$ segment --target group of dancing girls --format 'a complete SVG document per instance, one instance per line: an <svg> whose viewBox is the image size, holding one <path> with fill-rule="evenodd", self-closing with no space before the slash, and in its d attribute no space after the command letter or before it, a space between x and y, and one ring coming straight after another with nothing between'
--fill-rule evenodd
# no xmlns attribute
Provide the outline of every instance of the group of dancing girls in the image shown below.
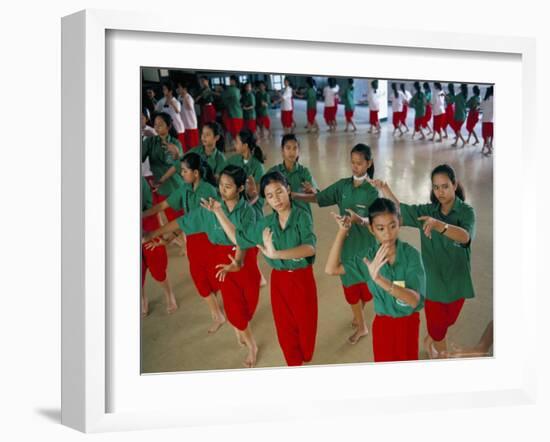
<svg viewBox="0 0 550 442"><path fill-rule="evenodd" d="M143 223L142 285L147 268L165 290L168 313L178 307L166 275L165 236L179 231L185 233L190 275L196 289L209 308L212 320L208 333L214 333L227 321L234 327L239 343L248 350L244 366L255 367L259 351L251 327L263 278L258 267L258 250L272 269L270 280L271 304L278 340L287 364L293 366L311 361L315 347L318 311L316 282L312 266L316 256L316 242L310 205L338 206L338 213L333 213L338 231L325 265L327 274L340 276L346 301L352 310L354 332L347 340L353 345L370 332L363 312L365 303L373 299L376 316L372 328L374 361L418 360L419 312L424 306L428 331L425 344L430 357L445 357L447 350L446 337L448 328L455 323L465 300L474 296L470 265L471 242L475 232L475 212L465 201L465 194L450 165L439 165L431 173L432 190L429 203L417 205L401 204L386 182L374 178L374 158L368 145L357 144L350 153L350 175L321 190L306 167L299 162L300 146L295 134L284 134L281 144L282 162L264 172L264 155L250 129L241 129L235 138L236 153L227 159L216 147L222 137L222 130L215 121L202 125L201 145L184 154L168 114L160 113L153 118L156 135L144 137L142 143L142 161L149 160L152 176L148 184L142 181ZM397 238L401 225L418 228L421 232L421 252ZM164 226L147 221L162 213L166 218ZM142 315L148 314L148 302L142 290ZM263 210L266 202L272 210L267 216Z"/></svg>
<svg viewBox="0 0 550 442"><path fill-rule="evenodd" d="M475 130L481 113L483 146L481 152L484 156L492 154L494 125L493 120L493 86L488 86L482 101L480 87L476 85L473 88L473 96L468 98L468 84L460 84L460 93L455 93L454 83L449 83L445 94L441 82L435 82L433 93L428 81L421 85L418 81L413 84L415 92L412 96L401 82L399 89L396 83L392 83L390 97L393 113L392 120L394 128L393 135L399 131L399 137L409 130L406 121L409 107L415 110L414 127L412 138L418 133L421 140L427 139L426 135L431 135L431 142L442 142L443 138L448 138L447 127L451 127L455 134L452 146L457 148L458 140L462 142L461 148L469 143L472 136L476 139L472 146L479 144L479 140ZM461 129L466 121L467 140L463 135Z"/></svg>

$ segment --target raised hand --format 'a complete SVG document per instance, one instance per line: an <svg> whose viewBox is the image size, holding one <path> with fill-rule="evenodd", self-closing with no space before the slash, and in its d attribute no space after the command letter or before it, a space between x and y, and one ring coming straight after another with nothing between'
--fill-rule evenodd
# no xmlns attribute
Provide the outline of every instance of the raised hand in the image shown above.
<svg viewBox="0 0 550 442"><path fill-rule="evenodd" d="M371 277L374 282L378 279L380 269L388 262L387 253L388 255L388 247L386 244L382 244L378 250L373 260L369 261L366 257L363 260L367 266Z"/></svg>
<svg viewBox="0 0 550 442"><path fill-rule="evenodd" d="M166 243L162 238L158 237L151 240L146 238L148 237L144 237L142 241L146 250L153 250L157 247L165 245Z"/></svg>
<svg viewBox="0 0 550 442"><path fill-rule="evenodd" d="M234 257L229 253L228 258L230 259L230 263L226 264L219 264L214 267L218 269L216 273L216 278L221 282L225 281L225 276L230 272L238 272L241 268L241 267Z"/></svg>
<svg viewBox="0 0 550 442"><path fill-rule="evenodd" d="M441 223L440 221L431 217L427 216L422 216L417 218L418 220L423 222L423 229L424 233L427 237L431 239L431 231L435 229L437 231L440 229L438 228Z"/></svg>
<svg viewBox="0 0 550 442"><path fill-rule="evenodd" d="M269 228L265 228L262 233L263 245L256 245L266 257L272 259L276 259L276 251L274 247L272 238L273 234Z"/></svg>
<svg viewBox="0 0 550 442"><path fill-rule="evenodd" d="M365 224L365 219L361 217L355 212L353 210L348 208L346 211L348 213L352 224L356 224L363 225Z"/></svg>
<svg viewBox="0 0 550 442"><path fill-rule="evenodd" d="M309 194L316 194L317 192L317 190L313 187L312 183L308 182L309 181L305 181L301 183L304 190L304 193Z"/></svg>
<svg viewBox="0 0 550 442"><path fill-rule="evenodd" d="M351 227L351 219L349 216L345 216L347 215L342 216L334 212L330 212L333 217L338 225L339 226L339 230L348 232Z"/></svg>
<svg viewBox="0 0 550 442"><path fill-rule="evenodd" d="M167 141L163 141L162 145L165 147L175 160L179 159L180 153L178 148L175 144L166 142Z"/></svg>
<svg viewBox="0 0 550 442"><path fill-rule="evenodd" d="M209 196L208 200L203 198L201 198L200 206L211 212L216 212L217 210L221 210L222 207L220 202L217 200Z"/></svg>
<svg viewBox="0 0 550 442"><path fill-rule="evenodd" d="M248 199L253 199L257 197L258 193L256 183L253 176L249 176L246 181L245 187L246 195L250 198Z"/></svg>

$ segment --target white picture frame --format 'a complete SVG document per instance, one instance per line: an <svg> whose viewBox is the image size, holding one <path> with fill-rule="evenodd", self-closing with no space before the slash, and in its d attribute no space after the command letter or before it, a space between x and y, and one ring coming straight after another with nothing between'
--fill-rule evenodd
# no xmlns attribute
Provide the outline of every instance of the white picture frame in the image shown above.
<svg viewBox="0 0 550 442"><path fill-rule="evenodd" d="M106 99L110 78L106 74L111 60L107 38L108 33L143 33L140 38L166 38L173 42L188 37L197 40L224 37L282 48L305 43L341 49L374 48L378 50L401 48L438 54L469 54L482 60L484 54L497 54L520 62L521 90L516 91L521 102L515 117L521 116L520 126L509 129L508 142L519 141L522 155L534 158L534 109L528 100L535 92L535 45L532 39L513 37L488 38L480 35L410 31L395 32L361 27L336 27L330 41L321 27L266 28L253 22L244 30L214 19L209 24L188 22L183 30L178 18L168 15L87 10L62 18L62 403L62 423L84 432L93 432L198 425L208 425L205 409L199 402L193 409L180 408L168 413L154 402L150 409L112 411L109 396L114 387L109 374L115 359L107 336L112 316L106 290L113 288L109 278L110 253L112 209L108 183L112 157L106 145L111 136L106 129L106 121L113 116ZM383 394L360 391L358 396L346 395L327 385L326 395L308 390L313 371L336 379L335 369L348 376L364 369L372 376L399 379L405 369L413 372L420 367L414 364L373 364L356 367L306 367L302 369L255 370L253 375L235 371L216 372L217 382L228 387L245 380L261 390L284 381L303 385L311 394L302 402L294 400L286 406L274 390L272 403L239 400L231 402L232 410L222 399L215 418L218 423L253 422L277 419L338 416L410 410L412 403L417 410L535 403L535 321L520 313L514 322L515 338L506 330L513 325L504 308L495 297L495 334L498 345L494 357L486 360L452 361L432 364L423 368L433 377L447 371L450 364L457 364L468 373L488 376L495 369L504 370L506 376L485 387L458 382L454 392L439 391L436 382L431 390L405 392L390 388ZM519 238L509 247L521 261L520 276L512 286L522 294L515 299L517 312L525 312L536 303L535 279L528 277L530 270L526 257L534 253L534 242L520 240L526 237L526 223L521 223ZM499 183L513 167L506 159L506 139L500 137L497 122L495 130L501 152L496 154L496 195ZM518 185L515 194L527 208L536 206L536 191ZM511 268L497 262L495 269L495 291L503 287L502 300L506 289L505 276ZM497 240L507 220L502 217L495 222L495 258L506 249ZM505 347L520 341L524 343L523 351L516 351L516 362L509 358ZM198 373L187 379L199 384L210 374ZM497 97L495 115L499 123L508 116L499 110ZM175 378L162 376L161 381L167 389ZM502 208L496 199L494 219ZM482 74L479 81L493 82ZM370 76L376 77L380 68L376 67ZM131 197L130 206L140 198ZM404 66L404 71L417 68ZM247 418L234 418L236 413ZM368 400L376 396L376 404Z"/></svg>

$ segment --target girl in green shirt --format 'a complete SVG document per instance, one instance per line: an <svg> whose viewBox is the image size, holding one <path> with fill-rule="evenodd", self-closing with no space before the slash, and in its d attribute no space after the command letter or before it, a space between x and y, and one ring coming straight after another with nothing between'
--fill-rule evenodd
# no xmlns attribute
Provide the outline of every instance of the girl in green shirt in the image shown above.
<svg viewBox="0 0 550 442"><path fill-rule="evenodd" d="M466 106L468 95L468 89L467 84L462 83L460 87L461 92L458 94L451 97L451 101L454 105L454 117L451 125L455 133L455 139L453 145L451 146L456 147L459 139L462 141L462 146L463 148L466 142L461 133L461 129L466 119Z"/></svg>
<svg viewBox="0 0 550 442"><path fill-rule="evenodd" d="M329 275L340 275L347 274L352 280L367 282L374 299L374 308L376 315L372 327L374 362L410 360L418 360L419 323L419 311L423 305L425 290L425 274L419 252L408 244L398 239L399 227L398 209L394 202L385 198L377 198L370 206L368 212L368 229L376 239L375 245L345 260L341 259L343 245L351 226L351 218L347 216L335 215L339 228L333 245L329 253L325 270Z"/></svg>
<svg viewBox="0 0 550 442"><path fill-rule="evenodd" d="M474 95L467 101L466 105L468 109L468 115L466 124L466 128L468 132L468 137L465 144L469 144L470 139L473 134L475 141L473 146L479 144L479 139L476 133L475 128L479 120L480 96L480 91L479 86L475 85L473 88Z"/></svg>
<svg viewBox="0 0 550 442"><path fill-rule="evenodd" d="M430 196L431 203L417 205L399 204L403 225L421 229L421 253L427 276L426 304L425 308L428 334L425 344L430 357L438 357L447 351L446 335L449 327L456 322L465 300L475 296L471 273L471 242L475 235L475 213L473 208L465 202L464 190L456 178L455 171L448 165L444 164L436 167L431 174L432 190ZM387 184L379 181L375 184L382 190L383 194L397 203L400 203Z"/></svg>
<svg viewBox="0 0 550 442"><path fill-rule="evenodd" d="M425 135L422 129L423 124L426 111L426 105L427 103L425 95L421 89L420 83L417 80L413 85L416 92L411 99L409 103L411 108L412 107L415 111L414 130L412 135L412 139L414 139L416 133L420 131L421 140L425 140Z"/></svg>
<svg viewBox="0 0 550 442"><path fill-rule="evenodd" d="M194 152L199 154L203 160L207 162L213 173L217 182L221 171L226 166L226 160L224 154L224 140L221 127L216 121L204 123L201 134L201 144L188 152Z"/></svg>

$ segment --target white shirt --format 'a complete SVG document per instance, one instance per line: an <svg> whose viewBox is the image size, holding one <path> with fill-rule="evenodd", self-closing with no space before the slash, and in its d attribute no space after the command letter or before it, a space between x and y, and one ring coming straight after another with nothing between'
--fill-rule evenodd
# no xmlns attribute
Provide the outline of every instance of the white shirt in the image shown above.
<svg viewBox="0 0 550 442"><path fill-rule="evenodd" d="M190 94L186 94L186 97L178 97L181 104L180 116L185 128L190 129L197 129L197 119L194 107L194 100Z"/></svg>
<svg viewBox="0 0 550 442"><path fill-rule="evenodd" d="M143 140L144 140L152 136L156 136L157 134L155 130L151 127L147 125L145 125L145 127L141 129L141 135ZM142 174L144 177L153 176L150 166L149 158L148 156L142 164Z"/></svg>
<svg viewBox="0 0 550 442"><path fill-rule="evenodd" d="M444 113L445 113L445 93L442 91L434 90L434 92L432 95L432 103L433 115L436 116L440 115Z"/></svg>
<svg viewBox="0 0 550 442"><path fill-rule="evenodd" d="M185 126L180 116L181 109L181 105L179 101L174 97L171 98L171 102L174 106L163 107L165 106L166 99L163 97L157 104L155 108L156 112L163 112L168 114L171 116L174 128L178 133L185 133ZM176 110L173 110L175 106Z"/></svg>
<svg viewBox="0 0 550 442"><path fill-rule="evenodd" d="M293 92L292 88L289 86L283 90L282 96L281 109L283 111L289 111L293 110L293 101L292 103Z"/></svg>
<svg viewBox="0 0 550 442"><path fill-rule="evenodd" d="M335 85L334 89L327 85L323 90L324 101L324 105L327 107L334 107L336 104L336 95L338 94L339 90L339 85Z"/></svg>
<svg viewBox="0 0 550 442"><path fill-rule="evenodd" d="M404 93L406 98L407 103L411 101L412 96L411 92L407 90L406 89Z"/></svg>
<svg viewBox="0 0 550 442"><path fill-rule="evenodd" d="M369 88L367 99L369 108L372 111L379 111L379 93L372 88Z"/></svg>
<svg viewBox="0 0 550 442"><path fill-rule="evenodd" d="M482 113L482 122L486 123L491 122L493 122L493 95L486 100L483 100L480 105L480 109Z"/></svg>
<svg viewBox="0 0 550 442"><path fill-rule="evenodd" d="M396 98L392 90L390 97L392 104L392 108L393 112L402 112L403 110L403 105L404 101L406 98L402 91L398 91L398 97Z"/></svg>

